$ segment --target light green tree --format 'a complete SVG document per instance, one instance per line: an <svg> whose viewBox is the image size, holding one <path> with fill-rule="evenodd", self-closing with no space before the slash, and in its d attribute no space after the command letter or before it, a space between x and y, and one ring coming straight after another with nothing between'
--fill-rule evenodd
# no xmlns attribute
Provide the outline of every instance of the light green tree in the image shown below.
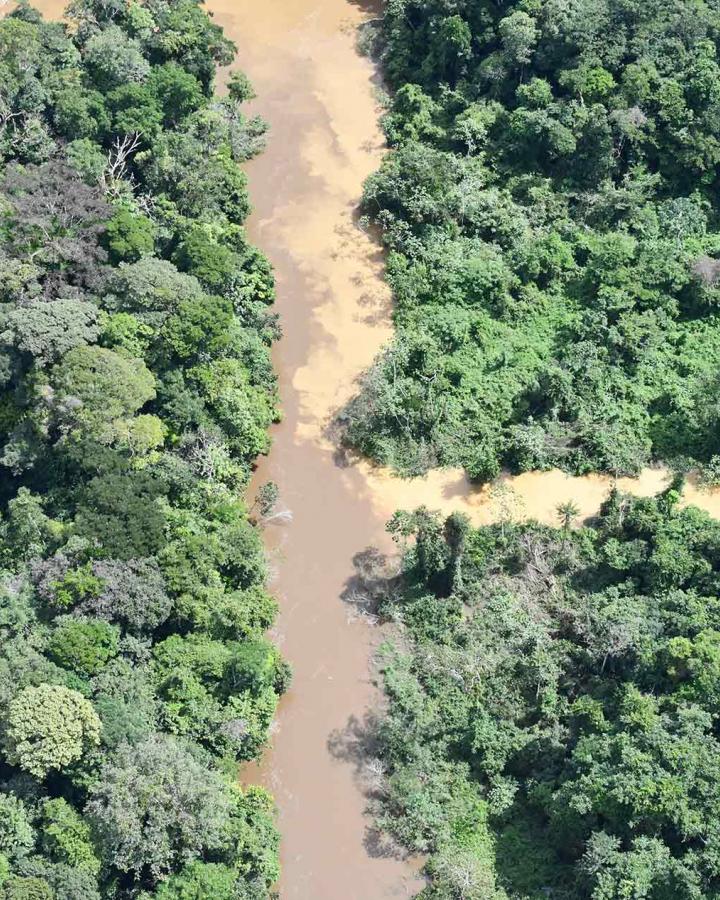
<svg viewBox="0 0 720 900"><path fill-rule="evenodd" d="M0 794L0 852L7 860L14 860L25 856L32 851L35 841L35 836L25 804L14 793Z"/></svg>
<svg viewBox="0 0 720 900"><path fill-rule="evenodd" d="M95 875L100 871L100 863L93 848L89 825L75 809L63 798L46 799L42 805L42 845L49 856L58 862L89 872Z"/></svg>
<svg viewBox="0 0 720 900"><path fill-rule="evenodd" d="M106 348L85 346L76 348L67 353L55 371L52 381L55 392L53 406L62 428L74 434L85 434L101 443L111 444L127 431L127 420L155 395L155 379L143 362Z"/></svg>
<svg viewBox="0 0 720 900"><path fill-rule="evenodd" d="M6 754L9 762L20 767L40 779L44 779L50 771L63 769L80 759L88 748L99 743L101 723L91 703L78 692L59 685L44 684L24 688L9 704L6 733L4 738Z"/></svg>
<svg viewBox="0 0 720 900"><path fill-rule="evenodd" d="M538 36L538 30L534 19L523 11L516 10L499 22L500 37L504 51L515 64L524 65L530 62Z"/></svg>

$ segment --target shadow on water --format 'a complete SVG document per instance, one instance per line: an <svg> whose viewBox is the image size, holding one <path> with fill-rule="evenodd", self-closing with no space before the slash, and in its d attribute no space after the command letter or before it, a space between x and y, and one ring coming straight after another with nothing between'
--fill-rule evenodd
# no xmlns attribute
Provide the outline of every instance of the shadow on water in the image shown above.
<svg viewBox="0 0 720 900"><path fill-rule="evenodd" d="M387 621L388 607L398 586L399 558L380 551L377 547L370 546L354 555L352 561L354 573L346 582L340 596L342 601L349 606L351 618L361 618L373 626Z"/></svg>
<svg viewBox="0 0 720 900"><path fill-rule="evenodd" d="M380 17L383 4L383 0L347 0L348 4L356 8L365 15L371 16L375 15Z"/></svg>
<svg viewBox="0 0 720 900"><path fill-rule="evenodd" d="M357 786L367 803L367 813L371 816L377 816L382 812L384 800L387 796L386 777L384 766L378 756L380 719L375 712L367 712L362 718L352 715L344 727L333 732L328 739L328 750L333 759L353 767ZM371 858L409 860L409 854L374 821L366 826L363 842L366 851Z"/></svg>
<svg viewBox="0 0 720 900"><path fill-rule="evenodd" d="M356 786L366 803L366 812L370 821L366 824L363 842L367 854L374 859L391 859L407 861L413 857L379 826L376 819L382 815L388 795L386 767L381 757L381 733L383 717L381 709L369 709L361 716L351 714L343 728L332 731L327 742L327 749L333 759L351 767ZM355 554L352 561L354 573L346 582L340 598L351 607L351 616L361 618L373 625L380 625L386 618L388 605L399 582L399 558L381 551L376 547L370 546Z"/></svg>
<svg viewBox="0 0 720 900"><path fill-rule="evenodd" d="M328 749L334 759L354 766L356 778L362 782L363 792L368 798L377 796L379 787L373 788L371 781L367 780L368 764L377 758L378 746L378 733L380 720L376 713L368 711L361 717L351 714L345 726L332 732L327 741Z"/></svg>

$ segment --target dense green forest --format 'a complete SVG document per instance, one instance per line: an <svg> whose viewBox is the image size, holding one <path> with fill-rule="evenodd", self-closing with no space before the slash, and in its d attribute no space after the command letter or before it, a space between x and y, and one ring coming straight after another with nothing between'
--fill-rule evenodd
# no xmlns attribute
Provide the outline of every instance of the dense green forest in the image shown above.
<svg viewBox="0 0 720 900"><path fill-rule="evenodd" d="M463 466L474 479L491 479L505 466L515 471L549 468L631 474L654 460L700 469L708 482L720 482L720 409L717 398L720 351L720 181L720 5L711 0L389 0L364 39L381 61L390 92L384 124L391 150L364 188L364 213L387 247L387 276L395 297L396 337L366 377L361 393L344 412L347 441L406 475L441 466ZM403 549L403 573L381 591L380 615L397 624L399 635L381 656L388 709L370 726L382 764L373 768L372 798L381 829L410 852L427 854L427 900L699 900L720 897L720 651L720 525L697 510L679 507L680 481L657 498L638 500L613 492L592 526L574 529L577 510L571 502L558 510L560 528L508 522L474 530L460 514L443 521L428 509L397 513L388 527Z"/></svg>
<svg viewBox="0 0 720 900"><path fill-rule="evenodd" d="M377 733L387 776L378 791L381 825L407 848L430 854L427 869L432 882L422 896L444 900L694 900L720 897L720 744L717 722L720 705L720 525L696 509L679 509L676 487L651 500L612 494L594 527L574 531L569 512L562 528L505 524L474 530L457 514L444 522L426 510L396 515L389 527L406 546L404 573L383 604L384 615L404 624L405 648L386 650L383 670L390 708Z"/></svg>
<svg viewBox="0 0 720 900"><path fill-rule="evenodd" d="M157 897L161 900L263 898L277 875L277 842L270 799L262 790L237 787L237 762L257 755L288 677L287 666L262 635L275 615L275 601L264 591L265 565L260 539L242 498L254 459L268 448L267 427L278 415L269 348L278 328L267 307L274 297L269 263L248 242L242 225L249 211L245 178L237 165L261 148L263 125L241 111L253 91L243 75L235 73L222 100L213 95L216 66L231 63L235 49L195 0L73 0L66 25L46 23L24 2L0 22L0 661L0 895L7 900L80 900Z"/></svg>
<svg viewBox="0 0 720 900"><path fill-rule="evenodd" d="M388 252L388 278L395 294L397 337L368 376L362 395L347 410L349 441L371 456L408 474L436 466L464 466L472 477L490 479L505 465L516 471L557 466L572 472L633 473L654 459L704 467L708 480L720 478L717 358L720 350L720 231L717 198L720 151L720 7L711 0L388 0L373 37L393 99L383 122L392 150L365 188L365 213L380 231Z"/></svg>

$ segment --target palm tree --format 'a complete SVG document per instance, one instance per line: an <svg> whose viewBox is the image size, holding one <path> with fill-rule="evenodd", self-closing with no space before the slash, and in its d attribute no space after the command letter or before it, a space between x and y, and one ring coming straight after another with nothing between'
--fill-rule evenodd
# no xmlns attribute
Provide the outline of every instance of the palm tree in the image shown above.
<svg viewBox="0 0 720 900"><path fill-rule="evenodd" d="M574 521L580 513L580 508L573 500L569 500L560 504L556 508L556 513L563 532L563 545L564 547L566 537L572 526Z"/></svg>

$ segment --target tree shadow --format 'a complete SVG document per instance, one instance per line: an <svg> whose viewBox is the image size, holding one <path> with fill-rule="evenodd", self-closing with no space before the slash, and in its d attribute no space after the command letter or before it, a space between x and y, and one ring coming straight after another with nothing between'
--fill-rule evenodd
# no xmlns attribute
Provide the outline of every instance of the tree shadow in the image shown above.
<svg viewBox="0 0 720 900"><path fill-rule="evenodd" d="M331 733L327 743L330 755L335 759L353 767L356 785L367 802L366 815L375 817L381 812L387 792L384 766L379 756L379 729L381 721L377 713L369 711L361 718L352 714L344 727ZM406 859L411 856L374 822L366 824L363 842L366 851L371 858Z"/></svg>
<svg viewBox="0 0 720 900"><path fill-rule="evenodd" d="M372 624L379 624L388 620L387 615L388 606L397 588L399 575L398 557L390 556L373 545L354 555L352 560L354 573L346 582L340 596L358 618L362 618Z"/></svg>
<svg viewBox="0 0 720 900"><path fill-rule="evenodd" d="M373 16L381 17L384 4L384 0L347 0L349 5L358 9L365 14Z"/></svg>
<svg viewBox="0 0 720 900"><path fill-rule="evenodd" d="M408 859L411 855L389 836L379 827L375 825L368 825L365 830L363 842L366 851L371 858L400 859Z"/></svg>
<svg viewBox="0 0 720 900"><path fill-rule="evenodd" d="M366 763L373 759L379 748L379 730L380 720L376 712L368 711L361 718L356 715L351 715L343 728L334 730L328 739L328 749L332 757L337 760L352 765L358 778L366 778ZM368 787L367 783L363 783L363 787Z"/></svg>
<svg viewBox="0 0 720 900"><path fill-rule="evenodd" d="M352 767L355 784L366 802L365 812L370 818L366 826L363 842L366 851L371 858L409 859L411 855L374 821L384 810L388 795L387 774L381 751L382 712L368 709L363 716L351 715L343 727L332 732L327 740L327 748L332 758ZM341 595L342 600L351 606L353 615L373 624L385 622L384 608L396 588L399 577L398 558L384 553L372 545L355 554L352 561L354 573L347 581Z"/></svg>
<svg viewBox="0 0 720 900"><path fill-rule="evenodd" d="M342 445L338 444L333 451L333 461L335 466L341 469L345 469L349 468L353 465L355 457L350 448ZM338 426L336 425L328 428L328 434L332 435L336 433Z"/></svg>
<svg viewBox="0 0 720 900"><path fill-rule="evenodd" d="M353 405L362 391L364 381L367 376L367 372L362 372L354 379L355 393L351 399L341 407L333 412L324 425L323 432L323 437L333 444L334 448L333 458L336 465L341 468L348 468L360 460L364 458L352 445L348 437L348 429L351 421Z"/></svg>

